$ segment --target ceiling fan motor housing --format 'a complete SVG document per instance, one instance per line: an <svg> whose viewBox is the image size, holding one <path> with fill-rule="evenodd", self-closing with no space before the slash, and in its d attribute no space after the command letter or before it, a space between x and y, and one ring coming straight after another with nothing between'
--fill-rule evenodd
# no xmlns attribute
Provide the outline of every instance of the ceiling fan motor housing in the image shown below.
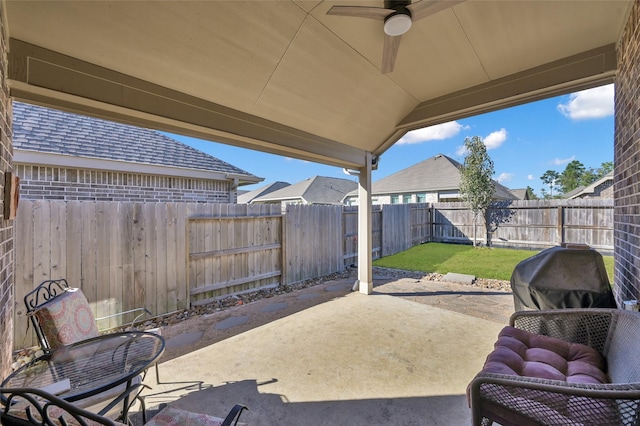
<svg viewBox="0 0 640 426"><path fill-rule="evenodd" d="M384 21L384 31L387 35L392 36L398 36L402 35L408 31L411 27L412 23L411 15L410 11L403 6L396 6L395 11L387 16Z"/></svg>

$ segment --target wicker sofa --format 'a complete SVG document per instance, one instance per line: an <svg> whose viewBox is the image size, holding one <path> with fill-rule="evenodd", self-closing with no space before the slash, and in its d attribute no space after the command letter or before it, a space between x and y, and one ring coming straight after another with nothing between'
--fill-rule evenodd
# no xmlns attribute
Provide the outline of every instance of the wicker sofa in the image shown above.
<svg viewBox="0 0 640 426"><path fill-rule="evenodd" d="M502 425L640 425L640 313L615 309L561 309L546 311L518 311L511 317L510 326L503 329L492 353L488 356L482 371L473 379L468 388L468 395L474 425L490 425L495 421Z"/></svg>

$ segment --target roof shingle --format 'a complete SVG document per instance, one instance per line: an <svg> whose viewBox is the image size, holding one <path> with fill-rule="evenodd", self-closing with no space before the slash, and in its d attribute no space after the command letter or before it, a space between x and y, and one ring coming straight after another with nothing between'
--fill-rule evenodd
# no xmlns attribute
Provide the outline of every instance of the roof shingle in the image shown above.
<svg viewBox="0 0 640 426"><path fill-rule="evenodd" d="M13 102L13 144L15 149L67 155L77 157L82 157L192 169L256 177L250 173L162 134L157 131L80 115L18 102Z"/></svg>

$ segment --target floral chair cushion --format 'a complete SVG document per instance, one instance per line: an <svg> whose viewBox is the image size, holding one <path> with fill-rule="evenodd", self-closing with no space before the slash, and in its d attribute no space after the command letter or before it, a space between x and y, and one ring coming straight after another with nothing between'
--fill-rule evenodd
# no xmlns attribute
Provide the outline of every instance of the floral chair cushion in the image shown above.
<svg viewBox="0 0 640 426"><path fill-rule="evenodd" d="M51 349L56 349L62 346L67 345L99 335L99 333L95 319L88 302L81 290L76 288L70 288L62 294L43 304L33 312L36 317L45 337L47 340Z"/></svg>

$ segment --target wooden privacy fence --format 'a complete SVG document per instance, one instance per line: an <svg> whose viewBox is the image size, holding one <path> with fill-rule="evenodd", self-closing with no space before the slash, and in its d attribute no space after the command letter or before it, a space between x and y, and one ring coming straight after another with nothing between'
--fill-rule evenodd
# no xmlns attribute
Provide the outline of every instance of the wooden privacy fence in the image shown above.
<svg viewBox="0 0 640 426"><path fill-rule="evenodd" d="M21 200L15 224L15 349L37 344L33 334L28 332L23 301L23 296L43 280L65 277L71 286L82 288L98 317L144 306L154 314L161 315L190 307L191 298L197 302L208 297L214 292L220 294L263 285L268 267L279 269L281 252L274 245L279 244L281 231L279 206L220 204L46 201ZM218 218L208 222L201 217ZM255 283L249 277L253 274L257 275ZM222 282L231 289L218 287ZM258 216L252 220L245 216ZM262 249L266 256L258 255ZM117 326L112 323L101 326Z"/></svg>
<svg viewBox="0 0 640 426"><path fill-rule="evenodd" d="M530 249L540 249L564 243L583 243L608 254L613 254L613 200L582 199L580 200L541 200L502 202L495 205L488 212L489 233L480 217L478 223L477 236L479 240L494 247L506 247ZM432 205L434 218L431 241L470 243L473 237L473 213L460 203L438 203Z"/></svg>
<svg viewBox="0 0 640 426"><path fill-rule="evenodd" d="M281 282L282 270L282 216L278 210L276 215L270 205L224 205L224 214L219 214L212 217L210 211L204 216L188 218L188 286L192 306L200 305L212 302L221 296L231 293L240 294L258 289L277 286Z"/></svg>
<svg viewBox="0 0 640 426"><path fill-rule="evenodd" d="M288 206L283 216L279 205L101 202L21 200L15 224L15 349L36 344L34 337L28 332L22 297L43 280L64 277L73 286L82 288L98 317L145 306L158 316L195 305L204 304L225 296L299 281L342 271L348 266L357 263L358 207L328 206ZM564 242L585 243L605 252L613 251L613 202L599 200L518 201L496 207L488 215L494 225L488 231L491 245L527 248L545 248ZM391 255L421 243L432 241L470 243L472 236L472 213L461 203L372 206L372 253L374 258ZM477 235L485 242L486 231L480 222Z"/></svg>

